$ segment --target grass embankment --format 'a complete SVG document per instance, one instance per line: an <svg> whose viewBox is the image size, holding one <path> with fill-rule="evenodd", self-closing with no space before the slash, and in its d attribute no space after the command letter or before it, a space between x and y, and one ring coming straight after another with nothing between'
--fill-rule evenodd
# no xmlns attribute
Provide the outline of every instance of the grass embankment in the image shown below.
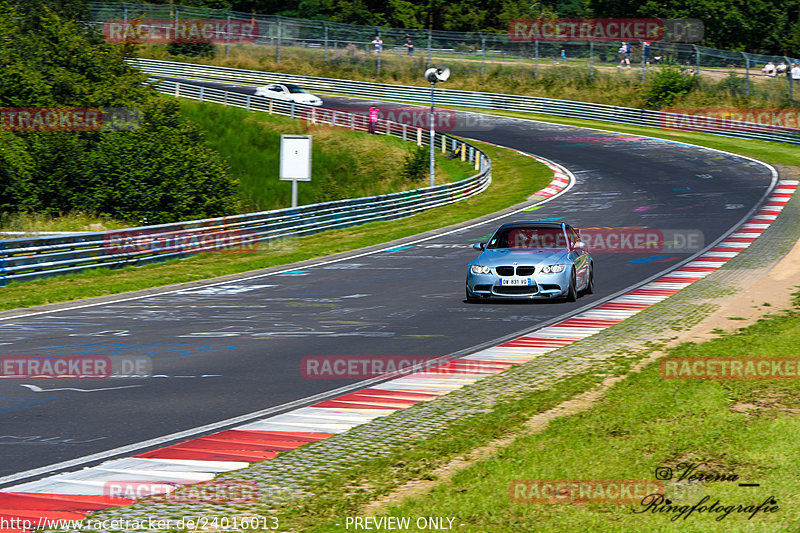
<svg viewBox="0 0 800 533"><path fill-rule="evenodd" d="M488 189L476 197L396 221L366 224L358 227L262 245L257 252L244 254L207 254L182 260L116 270L98 269L84 273L24 283L13 283L1 289L3 297L0 301L0 310L5 310L112 294L232 274L305 260L381 243L489 214L525 200L529 195L545 186L552 178L552 171L547 167L514 151L478 143L479 147L491 157L493 164L493 181Z"/></svg>
<svg viewBox="0 0 800 533"><path fill-rule="evenodd" d="M200 125L206 133L207 139L229 164L233 175L238 179L244 212L268 210L291 206L291 181L279 181L280 138L282 134L313 135L312 152L312 181L298 184L298 199L300 206L335 200L370 196L413 189L428 185L427 165L416 179L404 179L401 174L407 159L416 148L414 143L382 135L367 135L363 133L313 124L305 120L296 120L264 113L254 113L238 108L187 101L181 101L181 114ZM438 183L458 181L476 173L471 164L440 156L436 158L437 164L436 175Z"/></svg>
<svg viewBox="0 0 800 533"><path fill-rule="evenodd" d="M609 61L604 63L596 56L594 74L590 76L587 59L569 59L565 61L554 58L540 59L536 75L533 59L529 57L509 61L488 59L482 75L480 55L466 59L452 54L433 54L433 64L443 63L451 67L452 75L442 88L525 95L591 102L630 107L647 107L646 92L659 68L651 67L646 71L646 84L641 84L641 71L638 67L620 70L616 69L619 59L614 53L608 56ZM322 51L284 46L281 51L281 61L277 64L275 47L250 44L238 44L231 47L230 57L225 58L224 45L217 45L216 58L172 57L162 45L143 45L139 47L141 57L173 61L195 62L237 68L308 75L417 86L427 86L422 76L427 64L427 56L421 48L413 58L388 52L381 55L381 74L376 76L376 57L360 51L330 50L328 64L324 64ZM788 101L788 82L786 78L764 78L751 71L750 96L745 96L746 86L743 69L701 70L699 88L676 99L670 107L685 108L757 108L798 107L798 96L793 103Z"/></svg>
<svg viewBox="0 0 800 533"><path fill-rule="evenodd" d="M254 113L238 108L181 100L181 116L202 126L207 139L229 165L233 176L238 179L242 213L291 207L291 182L279 180L280 135L285 134L313 135L312 181L300 184L298 189L300 206L341 199L363 197L413 189L428 186L427 150L423 172L414 179L402 176L408 159L417 148L414 143L382 135L369 135L344 129L311 124L304 120L296 120L264 113ZM0 216L0 231L21 232L97 231L130 227L130 223L79 213L71 213L55 218L27 213ZM436 166L436 183L444 183L458 181L476 173L469 162L446 158L437 151Z"/></svg>
<svg viewBox="0 0 800 533"><path fill-rule="evenodd" d="M409 517L452 517L458 531L660 532L799 531L800 484L796 469L800 456L796 440L800 430L800 384L796 381L664 381L657 363L631 375L608 391L604 399L585 412L552 420L546 430L535 434L524 434L490 458L475 462L426 494L409 498L382 510L380 516ZM658 511L640 503L517 503L509 496L509 484L515 480L647 480L656 484L656 468L671 467L675 481L687 468L686 464L698 465L691 473L737 475L735 481L682 482L672 490L673 506L691 506L708 497L704 505L734 506L726 517L723 512ZM795 347L800 343L800 312L798 308L766 318L739 332L699 344L686 343L668 351L670 357L787 357L796 355ZM771 513L738 512L735 506L757 506L772 496L779 509ZM347 506L338 505L339 517L329 519L332 524L352 515ZM337 531L345 528L321 525L309 531ZM502 418L506 408L500 406L497 420ZM739 483L759 484L742 488Z"/></svg>

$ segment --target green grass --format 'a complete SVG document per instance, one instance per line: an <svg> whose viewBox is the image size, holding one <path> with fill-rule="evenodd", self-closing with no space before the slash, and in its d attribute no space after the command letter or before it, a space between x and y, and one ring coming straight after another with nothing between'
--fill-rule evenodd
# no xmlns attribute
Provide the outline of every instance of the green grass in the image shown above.
<svg viewBox="0 0 800 533"><path fill-rule="evenodd" d="M660 532L799 531L800 479L797 474L798 454L797 437L800 432L800 385L795 381L665 381L660 377L658 364L650 364L640 373L633 373L609 391L603 401L583 413L555 419L543 432L519 437L492 457L475 463L434 488L431 493L410 498L384 509L384 516L455 516L459 531L492 532L542 531L563 532ZM709 505L718 499L722 505L757 505L772 495L780 511L747 519L748 514L733 513L718 522L719 515L697 513L671 522L669 513L633 512L646 509L642 504L596 503L518 503L511 500L508 489L512 480L655 480L655 468L676 466L685 462L701 464L699 471L739 475L737 482L708 482L702 487L683 485L674 497L674 505L692 505L707 495ZM737 333L700 344L685 343L669 351L668 356L682 357L747 356L793 356L800 341L800 312L794 310L764 319ZM311 531L339 531L344 529L329 524ZM740 487L737 483L759 483L759 487Z"/></svg>
<svg viewBox="0 0 800 533"><path fill-rule="evenodd" d="M406 159L416 147L414 143L382 135L369 135L344 129L311 124L305 120L297 120L265 113L254 113L238 108L181 100L181 114L202 127L209 142L230 165L233 176L237 178L245 212L268 210L291 206L291 182L279 180L280 139L282 134L312 135L312 181L298 184L298 202L305 205L335 200L371 196L428 186L428 173L412 181L403 179L399 170L404 167ZM437 184L457 181L476 173L470 163L446 159L440 155L437 159Z"/></svg>
<svg viewBox="0 0 800 533"><path fill-rule="evenodd" d="M315 258L390 241L495 212L520 202L550 182L553 171L529 157L522 156L511 150L478 143L477 146L489 155L493 163L493 181L488 189L476 197L392 222L372 223L354 228L262 245L257 252L245 254L210 254L157 264L115 270L99 269L77 274L23 283L12 283L1 289L3 297L0 301L0 310L5 310L112 294L238 273Z"/></svg>
<svg viewBox="0 0 800 533"><path fill-rule="evenodd" d="M27 213L2 213L0 217L0 231L33 233L38 232L73 232L96 231L119 229L130 226L129 224L104 218L92 216L81 213L73 213L55 218L39 214Z"/></svg>

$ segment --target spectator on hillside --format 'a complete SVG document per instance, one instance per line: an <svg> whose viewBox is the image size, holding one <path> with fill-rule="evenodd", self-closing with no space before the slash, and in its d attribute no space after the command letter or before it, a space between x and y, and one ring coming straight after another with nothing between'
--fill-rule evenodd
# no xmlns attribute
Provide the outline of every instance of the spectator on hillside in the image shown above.
<svg viewBox="0 0 800 533"><path fill-rule="evenodd" d="M765 65L762 69L762 73L769 77L774 77L776 74L776 69L774 64L770 61L765 64Z"/></svg>
<svg viewBox="0 0 800 533"><path fill-rule="evenodd" d="M379 35L370 43L374 45L374 49L376 53L380 53L382 48L383 42L381 39L380 35Z"/></svg>
<svg viewBox="0 0 800 533"><path fill-rule="evenodd" d="M414 44L410 37L406 36L406 41L404 44L408 51L408 56L413 56L414 48Z"/></svg>
<svg viewBox="0 0 800 533"><path fill-rule="evenodd" d="M793 82L800 82L800 62L796 61L795 61L794 65L791 69L790 75Z"/></svg>
<svg viewBox="0 0 800 533"><path fill-rule="evenodd" d="M645 65L648 66L650 65L650 51L651 41L643 41L642 44L642 60Z"/></svg>
<svg viewBox="0 0 800 533"><path fill-rule="evenodd" d="M779 75L786 73L787 67L786 63L782 60L776 67L776 74Z"/></svg>
<svg viewBox="0 0 800 533"><path fill-rule="evenodd" d="M630 44L626 42L622 42L618 52L622 55L621 56L620 64L618 68L621 68L623 64L627 65L627 68L630 68L630 63L631 49Z"/></svg>

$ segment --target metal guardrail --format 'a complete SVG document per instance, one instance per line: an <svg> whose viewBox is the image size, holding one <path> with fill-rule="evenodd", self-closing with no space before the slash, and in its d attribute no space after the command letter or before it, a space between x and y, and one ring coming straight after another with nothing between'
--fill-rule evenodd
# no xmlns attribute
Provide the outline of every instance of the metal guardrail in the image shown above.
<svg viewBox="0 0 800 533"><path fill-rule="evenodd" d="M738 120L722 119L709 119L695 115L689 115L592 103L516 95L445 89L436 88L435 99L438 104L489 110L522 112L650 127L685 130L746 139L800 144L800 129L788 127L774 126ZM294 83L314 91L363 98L404 102L429 103L431 89L424 87L406 86L258 71L147 59L128 59L129 63L154 76L192 79L206 81L252 85L263 85L271 83Z"/></svg>
<svg viewBox="0 0 800 533"><path fill-rule="evenodd" d="M178 258L197 253L217 251L249 251L260 243L349 227L369 222L392 220L412 215L421 211L466 199L483 191L491 183L491 162L487 155L471 144L444 134L436 134L433 140L435 147L473 163L478 172L469 178L453 183L377 196L328 202L292 208L209 219L149 226L121 230L6 240L0 241L0 287L12 281L25 281L101 267L118 267L144 264ZM365 130L366 124L363 117L340 111L328 110L181 83L164 81L159 86L161 91L187 98L294 117L303 117L313 122ZM426 145L430 142L430 132L381 119L376 126L376 133L389 135Z"/></svg>

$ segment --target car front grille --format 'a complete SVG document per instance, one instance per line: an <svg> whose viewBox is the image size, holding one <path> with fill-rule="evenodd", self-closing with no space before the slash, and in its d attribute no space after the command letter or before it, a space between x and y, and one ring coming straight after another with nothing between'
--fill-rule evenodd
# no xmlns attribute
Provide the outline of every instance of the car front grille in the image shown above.
<svg viewBox="0 0 800 533"><path fill-rule="evenodd" d="M535 266L499 266L494 268L499 276L514 276L516 268L516 276L530 276L534 274L535 270Z"/></svg>
<svg viewBox="0 0 800 533"><path fill-rule="evenodd" d="M538 292L538 288L534 285L532 286L495 286L493 290L495 294L504 295L518 295L535 294Z"/></svg>

